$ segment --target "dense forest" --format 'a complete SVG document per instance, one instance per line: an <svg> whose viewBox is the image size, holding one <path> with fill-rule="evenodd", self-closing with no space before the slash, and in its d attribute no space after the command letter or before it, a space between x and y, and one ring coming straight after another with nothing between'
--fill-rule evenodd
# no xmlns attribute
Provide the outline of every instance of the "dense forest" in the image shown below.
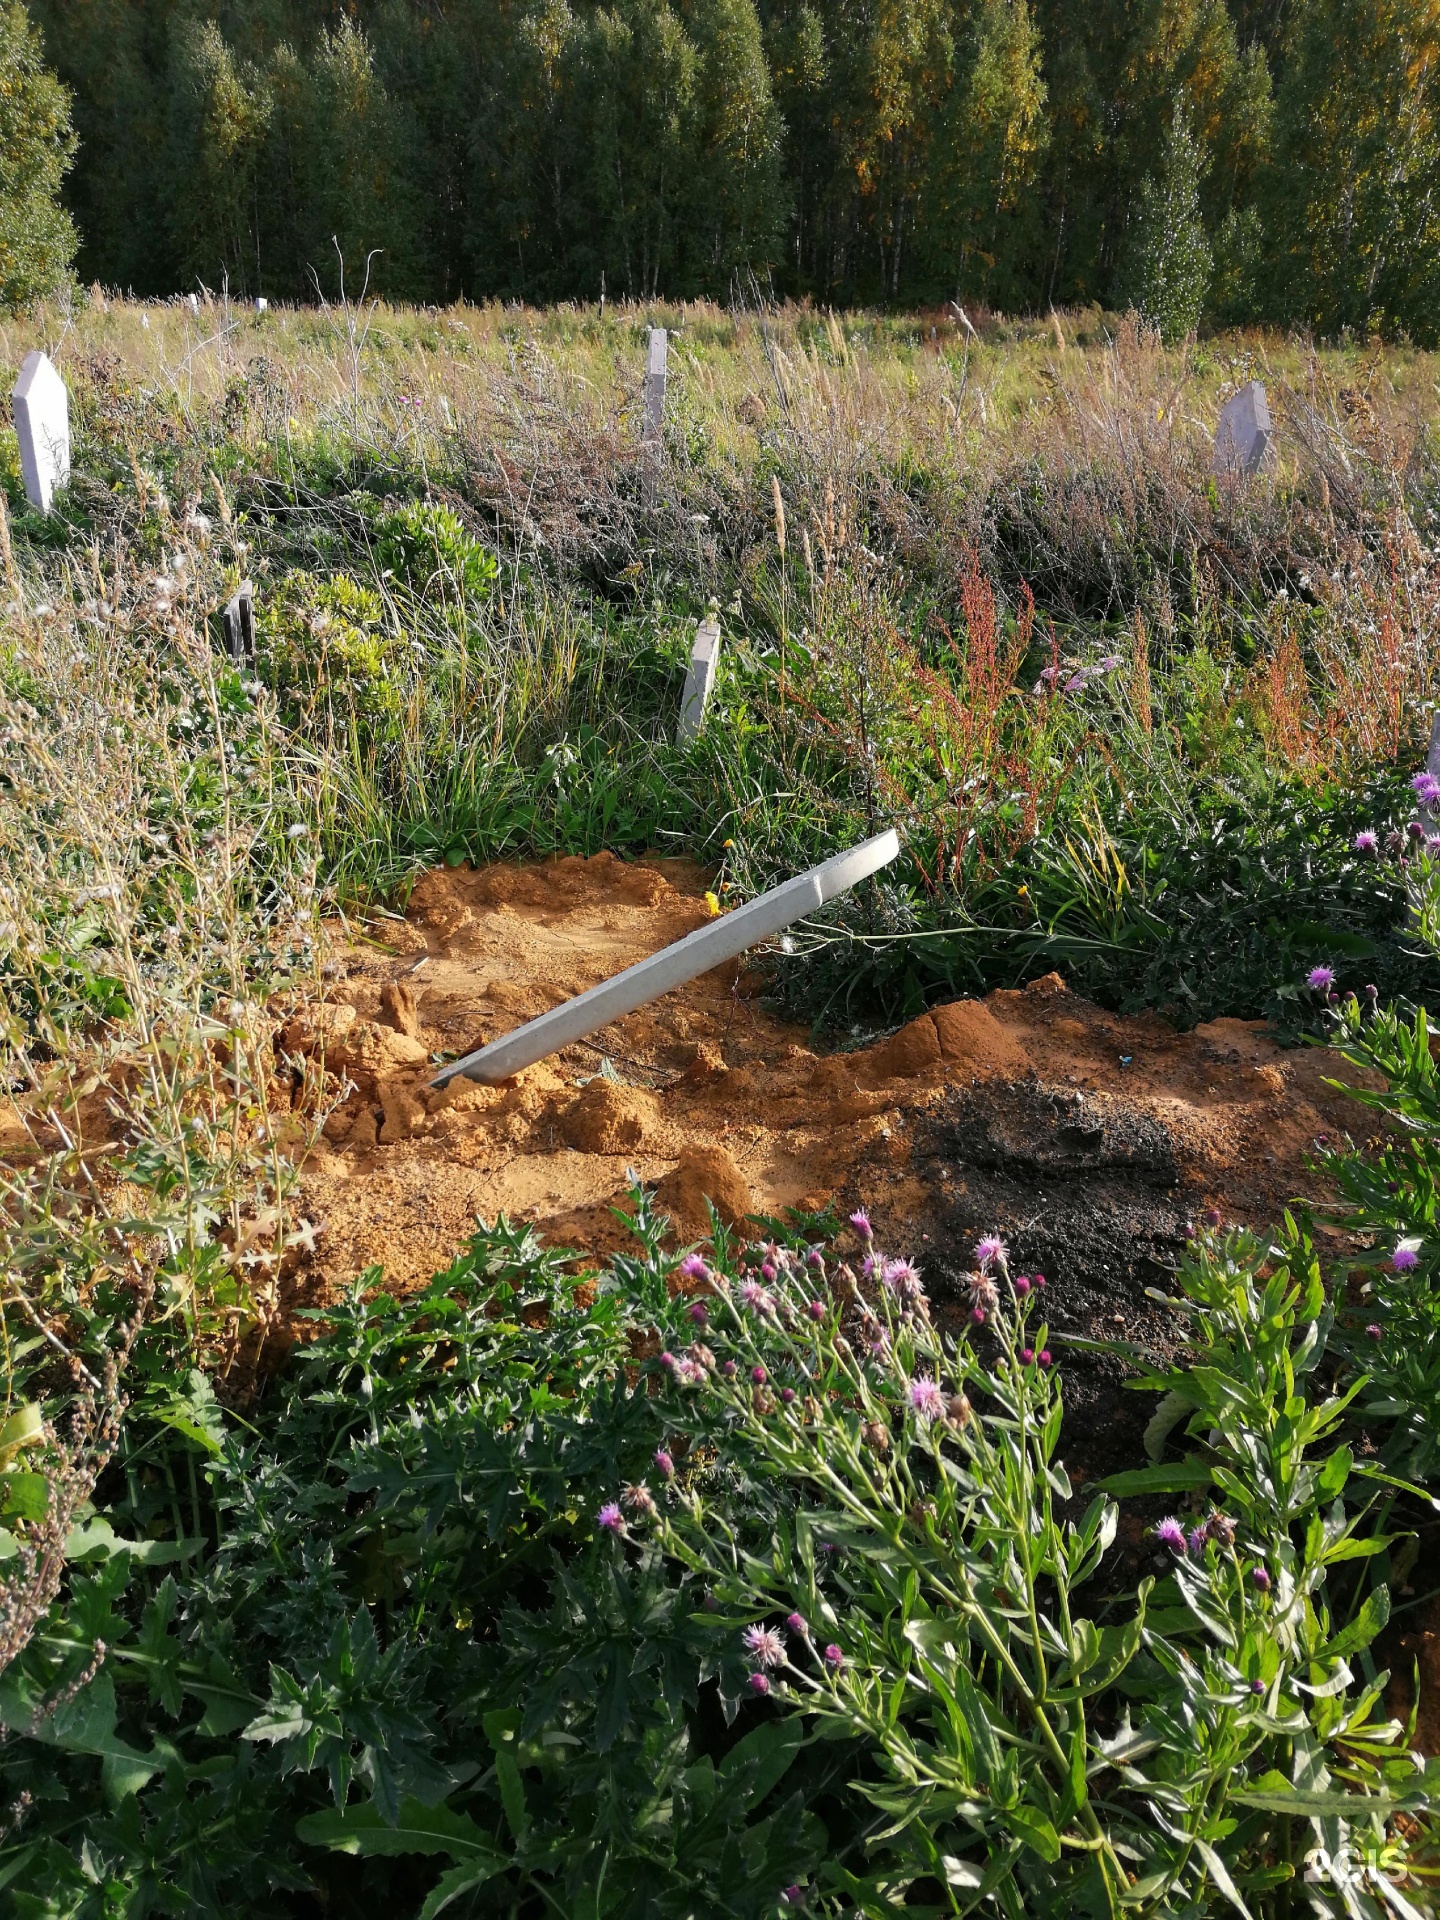
<svg viewBox="0 0 1440 1920"><path fill-rule="evenodd" d="M33 0L48 64L71 91L79 154L65 189L84 277L151 295L207 285L295 299L334 289L341 254L355 274L370 251L384 292L413 299L726 295L751 285L825 301L917 304L955 298L1007 311L1086 303L1150 308L1171 333L1195 319L1374 329L1434 341L1440 294L1440 0L789 0L243 0Z"/></svg>

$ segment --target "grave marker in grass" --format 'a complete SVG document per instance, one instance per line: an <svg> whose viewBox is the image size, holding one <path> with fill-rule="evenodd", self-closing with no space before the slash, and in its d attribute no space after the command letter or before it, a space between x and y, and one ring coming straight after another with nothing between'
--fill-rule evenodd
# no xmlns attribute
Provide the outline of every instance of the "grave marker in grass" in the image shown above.
<svg viewBox="0 0 1440 1920"><path fill-rule="evenodd" d="M253 668L256 657L252 582L245 581L224 608L222 616L227 649L232 660L239 666Z"/></svg>
<svg viewBox="0 0 1440 1920"><path fill-rule="evenodd" d="M1216 434L1213 466L1216 473L1249 478L1259 471L1269 449L1272 436L1272 424L1264 387L1259 381L1252 381L1238 391L1222 408Z"/></svg>
<svg viewBox="0 0 1440 1920"><path fill-rule="evenodd" d="M642 422L642 447L645 461L644 482L644 499L646 507L653 507L656 502L663 437L663 427L668 357L668 335L664 328L651 328L648 336L647 363L643 393Z"/></svg>
<svg viewBox="0 0 1440 1920"><path fill-rule="evenodd" d="M68 480L70 469L70 439L68 413L68 394L63 380L44 352L36 348L27 355L12 393L12 409L18 441L23 482L29 504L48 516L56 492Z"/></svg>
<svg viewBox="0 0 1440 1920"><path fill-rule="evenodd" d="M654 955L444 1068L429 1084L441 1088L459 1076L493 1085L744 952L846 891L893 860L900 850L896 831L889 830L713 920Z"/></svg>
<svg viewBox="0 0 1440 1920"><path fill-rule="evenodd" d="M686 676L677 731L677 743L684 744L693 741L700 732L717 671L721 636L717 607L713 600L705 618L697 627Z"/></svg>

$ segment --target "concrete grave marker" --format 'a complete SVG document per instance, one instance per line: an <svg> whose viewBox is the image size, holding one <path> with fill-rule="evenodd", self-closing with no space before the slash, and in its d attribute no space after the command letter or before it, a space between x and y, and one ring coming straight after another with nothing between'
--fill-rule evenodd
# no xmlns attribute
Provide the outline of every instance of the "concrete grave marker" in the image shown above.
<svg viewBox="0 0 1440 1920"><path fill-rule="evenodd" d="M1252 381L1233 396L1222 409L1216 434L1214 453L1214 472L1249 478L1259 471L1271 443L1272 425L1264 387L1260 381Z"/></svg>
<svg viewBox="0 0 1440 1920"><path fill-rule="evenodd" d="M264 297L257 297L255 300L255 310L257 314L264 314L268 309L268 299Z"/></svg>
<svg viewBox="0 0 1440 1920"><path fill-rule="evenodd" d="M197 294L191 292L186 296L188 305L192 316L198 316L200 309L200 302Z"/></svg>
<svg viewBox="0 0 1440 1920"><path fill-rule="evenodd" d="M896 832L891 829L771 890L746 905L714 919L667 948L484 1047L445 1067L429 1084L441 1088L459 1076L493 1085L742 953L846 891L893 860L900 850Z"/></svg>
<svg viewBox="0 0 1440 1920"><path fill-rule="evenodd" d="M27 355L12 393L12 408L19 445L22 474L27 500L43 514L49 514L56 491L67 482L70 470L70 441L68 411L68 394L63 380L43 351L36 349Z"/></svg>
<svg viewBox="0 0 1440 1920"><path fill-rule="evenodd" d="M642 424L642 445L645 457L644 498L647 507L654 507L657 498L659 470L663 440L663 427L668 355L668 335L664 328L651 328L648 338L647 363L643 395Z"/></svg>
<svg viewBox="0 0 1440 1920"><path fill-rule="evenodd" d="M676 741L683 744L694 740L700 732L717 671L721 638L717 609L713 602L704 620L697 626L683 691Z"/></svg>
<svg viewBox="0 0 1440 1920"><path fill-rule="evenodd" d="M236 594L225 607L222 615L227 650L236 665L253 668L256 658L253 600L253 585L248 581L242 583Z"/></svg>

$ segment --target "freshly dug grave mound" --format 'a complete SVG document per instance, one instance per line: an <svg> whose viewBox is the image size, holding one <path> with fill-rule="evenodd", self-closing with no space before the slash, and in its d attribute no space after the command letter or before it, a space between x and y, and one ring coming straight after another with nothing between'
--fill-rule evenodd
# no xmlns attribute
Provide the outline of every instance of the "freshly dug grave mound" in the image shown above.
<svg viewBox="0 0 1440 1920"><path fill-rule="evenodd" d="M1002 1230L1023 1263L1043 1266L1062 1284L1054 1297L1098 1332L1115 1312L1128 1319L1169 1265L1197 1211L1214 1203L1230 1218L1266 1225L1293 1194L1314 1187L1305 1163L1317 1136L1367 1128L1366 1111L1324 1084L1336 1063L1318 1050L1281 1051L1256 1023L1219 1019L1182 1036L1157 1016L1117 1017L1071 995L1058 977L934 1009L878 1043L849 1053L817 1053L804 1029L778 1020L758 1004L755 979L733 962L494 1088L459 1080L441 1092L425 1085L438 1060L478 1046L687 933L706 920L703 873L682 861L627 863L607 855L434 872L417 884L405 920L380 920L339 952L329 1003L303 1009L284 1028L285 1051L319 1060L355 1085L304 1169L307 1210L320 1235L308 1272L318 1299L374 1261L402 1288L418 1283L451 1258L477 1215L531 1220L548 1241L603 1255L625 1239L614 1213L632 1172L654 1187L684 1234L703 1232L707 1195L725 1218L864 1203L890 1242L923 1255L938 1277L963 1271L980 1230Z"/></svg>
<svg viewBox="0 0 1440 1920"><path fill-rule="evenodd" d="M1019 1268L1044 1270L1053 1332L1169 1345L1174 1332L1145 1290L1162 1284L1203 1208L1263 1229L1315 1181L1306 1164L1318 1137L1373 1129L1368 1111L1325 1084L1337 1063L1320 1049L1280 1050L1257 1023L1220 1019L1181 1035L1156 1015L1116 1017L1070 994L1059 977L935 1008L873 1046L827 1055L759 1004L756 978L733 962L497 1086L426 1086L439 1061L473 1049L687 933L707 918L702 871L674 860L628 864L607 856L432 872L416 886L405 919L382 919L338 951L329 1003L300 1011L284 1028L283 1048L313 1075L315 1061L354 1084L303 1169L304 1203L317 1243L294 1278L299 1296L319 1305L372 1262L404 1290L450 1262L478 1216L530 1221L548 1242L599 1257L626 1244L621 1210L633 1175L651 1186L682 1239L708 1232L708 1199L724 1219L866 1205L884 1245L919 1257L941 1316L963 1312L962 1278L980 1233L1001 1231ZM1085 1452L1089 1471L1136 1458L1148 1402L1119 1390L1126 1368L1108 1357L1073 1354L1066 1360L1067 1402L1098 1439Z"/></svg>

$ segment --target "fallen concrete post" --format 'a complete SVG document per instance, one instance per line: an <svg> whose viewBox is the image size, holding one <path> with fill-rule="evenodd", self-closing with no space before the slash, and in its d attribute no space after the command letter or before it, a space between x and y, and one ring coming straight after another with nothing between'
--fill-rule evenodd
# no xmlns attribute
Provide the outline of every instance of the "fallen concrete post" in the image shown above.
<svg viewBox="0 0 1440 1920"><path fill-rule="evenodd" d="M656 954L446 1067L429 1083L440 1088L459 1076L485 1083L498 1082L742 953L843 893L893 860L899 852L899 836L891 829L773 889L744 906L715 919Z"/></svg>

